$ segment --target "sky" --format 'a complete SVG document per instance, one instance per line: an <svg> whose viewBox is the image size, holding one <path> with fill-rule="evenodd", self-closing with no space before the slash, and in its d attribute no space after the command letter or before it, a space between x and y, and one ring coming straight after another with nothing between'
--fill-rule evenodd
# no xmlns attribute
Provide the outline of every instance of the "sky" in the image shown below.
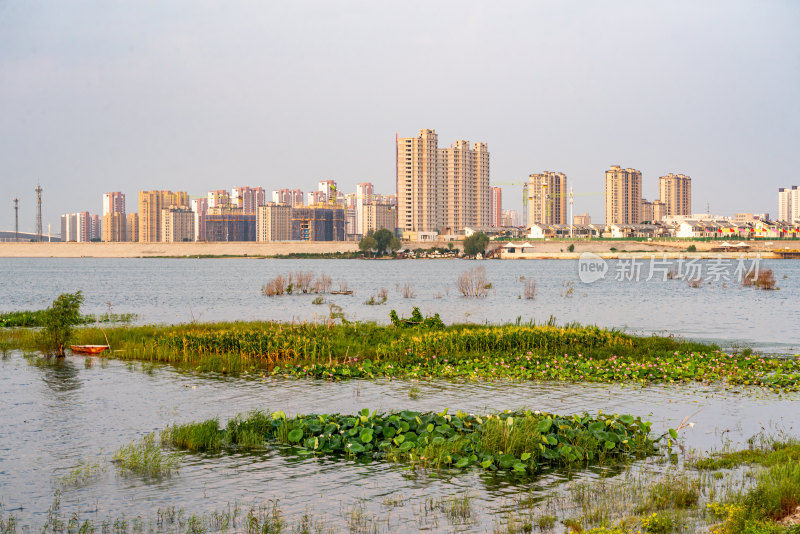
<svg viewBox="0 0 800 534"><path fill-rule="evenodd" d="M345 193L366 180L374 183L376 193L394 193L396 133L407 138L426 128L436 129L441 147L462 139L489 144L492 182L522 182L533 172L563 171L576 193L575 213L589 212L595 222L603 219L604 170L615 164L643 171L643 195L653 201L658 195L658 177L673 171L693 177L693 211L727 215L737 212L777 213L777 189L800 183L800 1L637 1L437 2L255 1L74 0L70 1L0 0L0 229L14 229L13 197L20 198L20 231L34 231L36 184L43 186L43 224L58 232L61 213L80 211L100 212L103 192L126 192L128 213L137 211L137 190L175 189L203 197L207 191L241 186L316 189L317 180L334 179ZM521 185L503 185L504 208L521 209Z"/></svg>

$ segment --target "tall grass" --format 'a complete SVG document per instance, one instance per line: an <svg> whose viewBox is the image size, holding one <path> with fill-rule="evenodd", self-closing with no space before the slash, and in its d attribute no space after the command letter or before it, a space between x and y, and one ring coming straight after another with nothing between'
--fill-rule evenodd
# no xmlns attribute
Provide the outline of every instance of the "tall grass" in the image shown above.
<svg viewBox="0 0 800 534"><path fill-rule="evenodd" d="M192 451L197 451L218 452L222 447L222 432L220 431L218 419L211 419L202 422L168 426L161 434L161 441L180 448Z"/></svg>
<svg viewBox="0 0 800 534"><path fill-rule="evenodd" d="M151 433L138 440L134 440L129 444L119 449L114 453L113 460L117 465L118 469L126 473L132 473L147 476L157 476L168 475L178 470L179 460L179 455L175 453L169 454L165 453L155 439L155 434Z"/></svg>

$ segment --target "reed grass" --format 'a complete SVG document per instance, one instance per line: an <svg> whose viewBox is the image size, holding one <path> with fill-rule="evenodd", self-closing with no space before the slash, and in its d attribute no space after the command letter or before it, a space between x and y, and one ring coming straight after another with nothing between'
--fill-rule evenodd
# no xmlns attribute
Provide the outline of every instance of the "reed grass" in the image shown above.
<svg viewBox="0 0 800 534"><path fill-rule="evenodd" d="M178 471L180 458L177 453L166 454L155 440L155 434L151 433L120 448L113 454L113 460L119 470L125 473L131 473L151 477L169 475Z"/></svg>
<svg viewBox="0 0 800 534"><path fill-rule="evenodd" d="M161 434L161 442L165 444L195 452L217 452L223 447L222 438L222 432L219 427L219 423L218 419L211 419L202 422L168 426ZM234 423L234 436L238 429L238 424Z"/></svg>

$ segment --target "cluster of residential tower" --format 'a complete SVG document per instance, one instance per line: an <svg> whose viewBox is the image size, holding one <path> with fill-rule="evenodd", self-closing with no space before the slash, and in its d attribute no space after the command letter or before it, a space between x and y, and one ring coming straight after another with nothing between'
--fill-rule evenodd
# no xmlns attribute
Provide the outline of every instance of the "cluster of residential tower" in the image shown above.
<svg viewBox="0 0 800 534"><path fill-rule="evenodd" d="M605 171L605 224L593 224L588 214L572 215L573 193L563 172L532 173L522 185L523 211L503 210L501 188L490 185L490 155L486 143L457 140L448 147L440 147L436 131L423 128L416 137L396 138L396 194L376 195L372 182L358 184L354 192L344 194L333 180L319 181L316 190L305 193L297 188L272 190L270 199L262 187L235 187L229 190L209 191L205 197L191 198L185 191L139 191L137 213L127 213L125 195L119 191L103 194L102 216L86 212L66 214L61 217L61 237L67 241L128 241L153 242L200 241L333 241L356 240L383 227L408 240L458 239L473 232L524 234L531 238L564 237L656 237L666 235L693 237L708 234L756 232L757 223L778 228L777 235L797 234L800 223L800 191L797 186L779 189L779 217L771 224L768 214L738 214L734 218L692 214L692 177L670 173L658 177L659 199L649 201L642 196L642 172L616 165Z"/></svg>

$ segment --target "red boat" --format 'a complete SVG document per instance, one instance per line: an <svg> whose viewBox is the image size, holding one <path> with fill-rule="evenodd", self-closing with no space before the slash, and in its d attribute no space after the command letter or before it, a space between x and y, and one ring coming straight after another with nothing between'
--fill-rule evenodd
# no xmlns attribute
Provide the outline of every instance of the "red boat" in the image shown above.
<svg viewBox="0 0 800 534"><path fill-rule="evenodd" d="M109 349L109 345L71 345L70 347L73 353L84 354L99 354Z"/></svg>

